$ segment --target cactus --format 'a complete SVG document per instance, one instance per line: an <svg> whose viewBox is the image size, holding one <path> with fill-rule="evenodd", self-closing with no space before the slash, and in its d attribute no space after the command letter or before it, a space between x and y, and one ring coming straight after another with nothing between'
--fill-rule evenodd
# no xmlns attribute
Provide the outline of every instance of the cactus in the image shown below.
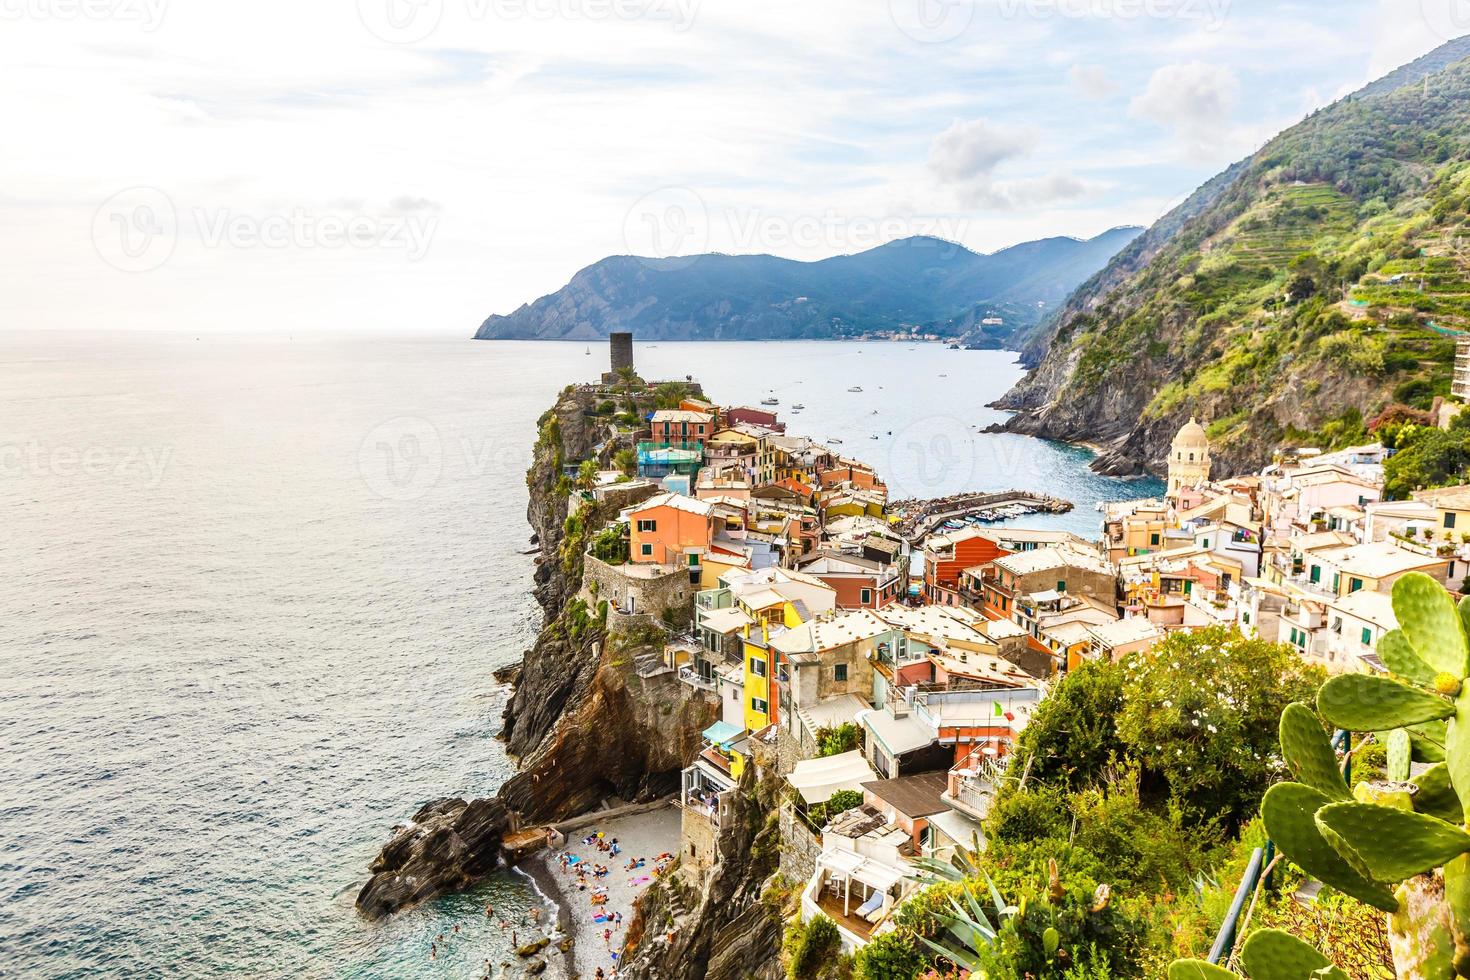
<svg viewBox="0 0 1470 980"><path fill-rule="evenodd" d="M1470 645L1466 639L1466 629L1461 614L1446 590L1429 575L1412 571L1395 582L1392 592L1392 605L1403 632L1419 658L1436 672L1447 672L1462 680L1469 672Z"/></svg>
<svg viewBox="0 0 1470 980"><path fill-rule="evenodd" d="M1449 718L1455 714L1454 704L1438 696L1387 678L1361 674L1342 674L1329 679L1318 692L1317 706L1319 711L1330 723L1349 731L1378 732L1434 720Z"/></svg>
<svg viewBox="0 0 1470 980"><path fill-rule="evenodd" d="M1412 781L1418 788L1412 799L1414 810L1452 823L1461 819L1463 813L1461 803L1450 783L1447 767L1442 763L1431 767Z"/></svg>
<svg viewBox="0 0 1470 980"><path fill-rule="evenodd" d="M1402 630L1396 629L1386 633L1380 638L1376 650L1382 662L1392 674L1408 683L1425 687L1431 686L1437 673L1419 657Z"/></svg>
<svg viewBox="0 0 1470 980"><path fill-rule="evenodd" d="M1336 969L1324 955L1306 943L1282 931L1264 928L1252 934L1243 946L1241 953L1241 965L1252 980L1312 980L1319 977L1346 980L1346 975Z"/></svg>
<svg viewBox="0 0 1470 980"><path fill-rule="evenodd" d="M1399 727L1388 734L1386 748L1386 779L1397 782L1409 781L1411 773L1410 767L1412 752L1412 745L1408 730Z"/></svg>
<svg viewBox="0 0 1470 980"><path fill-rule="evenodd" d="M1390 890L1354 868L1325 838L1313 817L1317 810L1333 802L1329 797L1308 786L1295 783L1281 783L1270 788L1263 799L1262 815L1267 833L1285 855L1303 870L1339 890L1386 912L1395 911L1398 906Z"/></svg>
<svg viewBox="0 0 1470 980"><path fill-rule="evenodd" d="M1397 976L1432 980L1470 979L1470 740L1470 597L1458 604L1430 577L1412 572L1395 583L1391 600L1401 628L1384 635L1378 650L1393 678L1348 673L1328 680L1318 692L1317 710L1330 724L1355 732L1386 733L1388 781L1360 783L1350 796L1336 774L1335 758L1308 706L1291 704L1281 718L1281 745L1294 781L1270 787L1261 804L1266 831L1288 859L1326 884L1386 911ZM1251 934L1242 950L1242 964L1251 980L1337 979L1346 976L1317 952L1286 935L1266 930ZM1178 961L1169 971L1170 980L1218 980L1233 974L1197 961ZM1411 762L1433 764L1410 782Z"/></svg>
<svg viewBox="0 0 1470 980"><path fill-rule="evenodd" d="M1292 703L1284 710L1281 718L1279 734L1283 755L1297 781L1335 799L1346 800L1348 795L1336 757L1328 737L1311 708L1302 703Z"/></svg>

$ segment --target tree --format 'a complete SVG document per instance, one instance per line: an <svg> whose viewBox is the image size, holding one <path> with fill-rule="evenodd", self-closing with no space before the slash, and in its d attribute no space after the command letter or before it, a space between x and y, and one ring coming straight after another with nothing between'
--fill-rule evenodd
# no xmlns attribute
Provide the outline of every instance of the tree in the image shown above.
<svg viewBox="0 0 1470 980"><path fill-rule="evenodd" d="M614 467L627 476L635 476L637 467L637 454L632 448L620 450L614 455L613 460Z"/></svg>
<svg viewBox="0 0 1470 980"><path fill-rule="evenodd" d="M1286 645L1246 637L1230 626L1214 626L1189 632L1176 632L1147 652L1136 654L1124 661L1124 706L1117 719L1118 736L1128 755L1141 764L1143 790L1178 802L1193 818L1206 821L1218 818L1232 831L1255 811L1260 797L1279 765L1274 723L1286 705L1309 695L1326 675L1320 668L1305 665L1296 651Z"/></svg>
<svg viewBox="0 0 1470 980"><path fill-rule="evenodd" d="M818 746L818 757L828 757L855 750L861 746L861 729L853 722L845 722L835 727L822 727L817 729L814 736Z"/></svg>
<svg viewBox="0 0 1470 980"><path fill-rule="evenodd" d="M1406 499L1412 491L1456 484L1463 481L1470 470L1470 419L1465 426L1458 423L1469 413L1461 412L1452 422L1448 430L1410 425L1404 426L1397 435L1397 452L1385 462L1385 494L1394 499Z"/></svg>
<svg viewBox="0 0 1470 980"><path fill-rule="evenodd" d="M1069 789L1075 789L1090 783L1100 775L1119 750L1115 719L1122 708L1124 675L1121 667L1109 662L1088 662L1067 675L1049 697L1042 700L1022 734L1013 758L1023 765L1029 761L1031 776L1043 782L1057 783Z"/></svg>
<svg viewBox="0 0 1470 980"><path fill-rule="evenodd" d="M691 391L690 386L684 382L674 381L660 383L654 390L655 407L659 409L676 409L684 399L688 397Z"/></svg>
<svg viewBox="0 0 1470 980"><path fill-rule="evenodd" d="M838 815L861 805L864 798L862 793L857 791L844 789L834 792L825 804L828 820Z"/></svg>
<svg viewBox="0 0 1470 980"><path fill-rule="evenodd" d="M578 468L577 485L582 491L589 491L596 486L598 478L598 467L594 460L589 459L583 461Z"/></svg>
<svg viewBox="0 0 1470 980"><path fill-rule="evenodd" d="M825 975L839 956L841 948L841 939L835 924L830 918L819 914L810 921L803 923L798 919L787 932L786 946L789 957L787 973L791 980L814 980Z"/></svg>

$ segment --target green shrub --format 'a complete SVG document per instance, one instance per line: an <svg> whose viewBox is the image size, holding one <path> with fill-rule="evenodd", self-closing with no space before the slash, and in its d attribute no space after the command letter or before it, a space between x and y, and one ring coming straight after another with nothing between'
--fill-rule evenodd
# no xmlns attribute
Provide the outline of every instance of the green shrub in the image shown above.
<svg viewBox="0 0 1470 980"><path fill-rule="evenodd" d="M928 968L930 960L918 947L917 943L910 937L894 932L877 936L858 952L855 958L856 975L864 980L910 980L921 975Z"/></svg>

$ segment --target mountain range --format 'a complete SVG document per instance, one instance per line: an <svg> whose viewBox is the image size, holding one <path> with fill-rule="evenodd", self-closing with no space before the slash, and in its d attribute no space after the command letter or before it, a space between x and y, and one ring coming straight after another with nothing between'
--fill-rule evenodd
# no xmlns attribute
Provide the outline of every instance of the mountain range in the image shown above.
<svg viewBox="0 0 1470 980"><path fill-rule="evenodd" d="M626 329L647 340L746 340L843 338L888 331L931 332L976 346L999 347L1018 332L1034 327L1143 229L1123 226L1086 240L1059 237L1024 243L989 254L979 254L951 241L922 236L899 239L863 252L806 262L765 255L704 254L678 258L608 257L579 271L565 287L505 315L492 315L477 329L476 339L594 340Z"/></svg>
<svg viewBox="0 0 1470 980"><path fill-rule="evenodd" d="M1022 358L1032 371L996 405L1016 412L1003 429L1103 447L1095 468L1114 473L1162 470L1172 435L1191 415L1206 423L1220 475L1248 471L1270 461L1272 448L1285 441L1331 449L1368 440L1376 420L1424 411L1449 392L1456 334L1470 326L1470 39L1462 37L1313 114L1217 176L1116 255L1026 340Z"/></svg>

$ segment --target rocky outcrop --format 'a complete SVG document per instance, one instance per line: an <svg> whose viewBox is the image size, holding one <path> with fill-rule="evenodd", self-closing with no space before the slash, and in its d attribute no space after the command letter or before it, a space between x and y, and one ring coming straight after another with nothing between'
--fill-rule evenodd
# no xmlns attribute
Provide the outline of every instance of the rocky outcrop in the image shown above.
<svg viewBox="0 0 1470 980"><path fill-rule="evenodd" d="M719 859L702 890L695 891L673 874L650 890L641 901L628 933L629 942L620 976L648 980L702 977L712 980L777 980L784 975L778 956L785 924L782 908L767 892L779 860L780 835L777 814L778 781L772 774L757 781L756 767L747 768L738 793L732 796L731 813L718 838Z"/></svg>
<svg viewBox="0 0 1470 980"><path fill-rule="evenodd" d="M371 866L372 876L356 899L357 908L367 918L379 918L428 899L470 885L492 871L498 863L501 838L510 825L511 816L505 804L497 799L469 801L457 798L432 801L414 815L412 822L387 843Z"/></svg>

